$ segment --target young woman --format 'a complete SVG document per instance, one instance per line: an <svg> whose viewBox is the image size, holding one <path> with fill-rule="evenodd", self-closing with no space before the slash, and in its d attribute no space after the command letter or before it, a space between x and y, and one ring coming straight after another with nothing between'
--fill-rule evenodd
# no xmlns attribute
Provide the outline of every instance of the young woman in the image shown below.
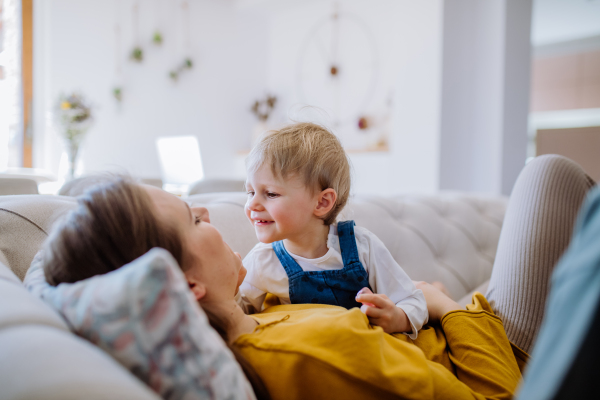
<svg viewBox="0 0 600 400"><path fill-rule="evenodd" d="M44 269L49 283L73 282L116 269L142 255L153 247L163 247L172 253L184 272L192 292L231 347L245 359L264 384L273 399L332 398L421 398L426 399L511 398L521 377L519 363L528 356L511 345L501 322L483 296L477 296L468 311L430 285L418 283L426 298L431 326L425 328L415 342L403 335L393 336L369 325L368 318L357 309L346 310L335 306L293 305L272 307L261 314L248 316L239 308L234 297L246 273L239 256L233 252L210 222L207 210L203 208L189 208L185 202L156 188L139 186L122 177L96 188L79 198L79 206L57 228L48 240L44 256ZM590 184L584 173L562 158L544 158L527 167L517 182L506 216L498 253L504 250L518 251L514 242L523 238L511 231L515 218L529 208L536 229L540 229L539 220L558 212L569 215L553 224L554 231L561 230L560 238L553 238L553 248L566 247L576 212ZM517 339L537 330L522 315L540 314L544 304L542 294L529 301L522 286L541 294L548 283L537 278L537 270L547 275L552 266L535 267L520 254L519 262L511 262L500 256L491 279L492 299L503 315L510 331L516 327ZM521 313L501 308L507 303L505 296L516 302L521 295ZM545 193L541 198L546 206L536 211L540 198L526 194L533 188ZM561 185L568 186L569 198L547 202L565 189ZM527 242L528 246L541 246L535 238ZM529 280L515 285L515 276ZM549 238L540 235L545 244ZM522 228L524 216L518 222Z"/></svg>

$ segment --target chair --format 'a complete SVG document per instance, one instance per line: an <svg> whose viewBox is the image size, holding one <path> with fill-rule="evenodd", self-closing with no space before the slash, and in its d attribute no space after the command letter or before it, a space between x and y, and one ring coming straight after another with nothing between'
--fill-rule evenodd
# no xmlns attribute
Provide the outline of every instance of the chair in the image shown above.
<svg viewBox="0 0 600 400"><path fill-rule="evenodd" d="M196 182L191 185L189 190L188 195L221 192L245 192L245 181L240 179L203 179Z"/></svg>
<svg viewBox="0 0 600 400"><path fill-rule="evenodd" d="M34 179L18 178L0 178L0 195L15 195L34 194L38 194L38 188L37 183Z"/></svg>

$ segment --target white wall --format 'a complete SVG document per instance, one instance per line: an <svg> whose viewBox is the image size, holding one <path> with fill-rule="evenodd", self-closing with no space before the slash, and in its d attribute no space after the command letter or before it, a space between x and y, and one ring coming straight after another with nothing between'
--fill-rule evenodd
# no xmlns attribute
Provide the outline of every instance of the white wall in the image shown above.
<svg viewBox="0 0 600 400"><path fill-rule="evenodd" d="M191 71L183 74L177 84L171 81L167 73L187 55L183 49L181 33L184 22L178 9L179 1L140 1L140 34L146 58L140 65L126 59L133 46L132 14L133 0L102 1L94 0L36 0L35 5L35 164L57 173L62 146L51 119L51 112L60 93L80 91L94 104L95 122L84 144L82 158L85 172L109 169L125 170L140 177L160 177L160 170L154 142L158 136L197 135L200 144L206 177L231 176L234 172L233 160L237 151L249 147L251 131L256 119L248 112L252 101L263 93L266 85L266 38L268 26L263 18L249 11L236 11L232 1L191 0L189 14L191 25L191 55L195 64ZM115 24L121 21L123 71L121 78L117 78L115 63L116 55ZM163 26L164 44L157 48L150 41L157 22ZM120 80L124 88L124 98L120 110L112 95L112 89ZM155 4L160 4L166 11L157 19L155 12Z"/></svg>
<svg viewBox="0 0 600 400"><path fill-rule="evenodd" d="M163 0L142 1L140 30L147 56L141 66L125 60L123 68L124 100L120 111L110 93L116 82L114 24L120 19L123 29L121 58L126 59L134 43L130 20L133 0L35 0L35 166L57 171L62 148L49 117L59 93L80 90L95 104L96 122L82 150L85 172L123 167L136 176L157 177L160 173L154 142L156 137L168 135L196 135L199 139L206 177L243 177L243 152L251 147L251 136L257 121L249 111L251 103L269 91L280 99L271 124L314 118L329 125L347 144L354 145L362 139L354 125L334 125L327 108L324 113L302 110L303 99L299 92L298 75L300 63L311 66L311 58L301 58L303 44L318 21L330 15L336 2L340 12L357 15L372 34L377 60L377 78L372 101L366 108L366 114L377 114L392 94L389 152L351 152L350 157L355 170L354 193L392 194L406 192L432 192L442 189L507 193L525 160L529 69L529 18L532 0L503 0L484 2L477 0L360 0L330 1L308 0L189 0L194 69L174 85L166 75L184 56L180 44L181 16L166 13L163 19L165 42L160 49L149 43L155 24L154 5L158 3L176 5L182 2ZM358 41L348 41L342 46L353 62L360 62ZM331 88L324 82L321 95L330 96ZM346 85L345 97L353 96L352 85Z"/></svg>
<svg viewBox="0 0 600 400"><path fill-rule="evenodd" d="M441 57L442 1L385 0L374 2L355 0L339 1L339 12L356 15L367 25L375 40L378 57L377 82L373 100L366 109L366 113L376 113L389 93L393 94L392 122L389 152L354 152L350 154L355 173L354 192L386 194L404 192L434 192L438 187L438 164ZM278 120L297 119L304 120L314 118L314 112L298 111L304 103L298 85L299 64L309 62L302 58L302 47L318 22L332 14L334 3L329 1L306 1L283 7L270 8L271 29L270 29L268 86L281 99ZM334 127L330 110L326 109L317 119L331 127L342 139L351 137L353 127L346 125ZM347 51L339 61L343 69L346 62L361 62ZM330 84L324 80L322 95L326 98L331 90ZM341 41L338 47L353 45ZM357 46L356 51L365 51L364 47ZM314 53L316 63L323 64ZM328 44L328 37L322 40Z"/></svg>
<svg viewBox="0 0 600 400"><path fill-rule="evenodd" d="M509 194L519 173L525 164L527 143L527 116L529 105L530 39L531 0L480 1L476 0L447 0L444 9L444 21L441 106L442 112L440 131L440 189L446 189Z"/></svg>

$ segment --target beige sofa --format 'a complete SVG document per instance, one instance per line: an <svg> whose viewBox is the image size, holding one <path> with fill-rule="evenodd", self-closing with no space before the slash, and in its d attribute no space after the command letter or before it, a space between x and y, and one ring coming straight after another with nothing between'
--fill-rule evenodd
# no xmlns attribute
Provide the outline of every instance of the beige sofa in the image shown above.
<svg viewBox="0 0 600 400"><path fill-rule="evenodd" d="M74 197L27 195L23 196L0 196L0 303L0 399L117 399L157 399L156 395L101 350L70 333L66 324L54 311L26 291L21 282L35 254L45 239L53 222L77 203ZM457 193L432 196L370 197L356 196L342 214L343 219L351 219L375 233L385 244L399 263L413 279L430 281L439 280L447 286L453 298L466 303L465 297L475 289L484 290L491 273L507 199L502 197L484 197ZM189 196L186 200L193 205L204 205L209 209L212 223L221 231L226 241L244 256L257 242L252 226L245 220L243 209L245 193L218 193Z"/></svg>

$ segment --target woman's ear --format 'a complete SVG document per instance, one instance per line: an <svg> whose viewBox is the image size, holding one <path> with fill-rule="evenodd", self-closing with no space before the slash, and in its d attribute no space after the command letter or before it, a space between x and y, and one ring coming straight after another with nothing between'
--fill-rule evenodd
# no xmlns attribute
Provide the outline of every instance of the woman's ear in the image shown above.
<svg viewBox="0 0 600 400"><path fill-rule="evenodd" d="M335 205L337 198L337 194L335 190L331 188L327 188L319 193L316 206L314 211L314 215L318 217L324 216L330 212Z"/></svg>
<svg viewBox="0 0 600 400"><path fill-rule="evenodd" d="M188 279L188 284L190 289L194 296L197 301L201 300L206 294L206 287L202 284L193 280Z"/></svg>

